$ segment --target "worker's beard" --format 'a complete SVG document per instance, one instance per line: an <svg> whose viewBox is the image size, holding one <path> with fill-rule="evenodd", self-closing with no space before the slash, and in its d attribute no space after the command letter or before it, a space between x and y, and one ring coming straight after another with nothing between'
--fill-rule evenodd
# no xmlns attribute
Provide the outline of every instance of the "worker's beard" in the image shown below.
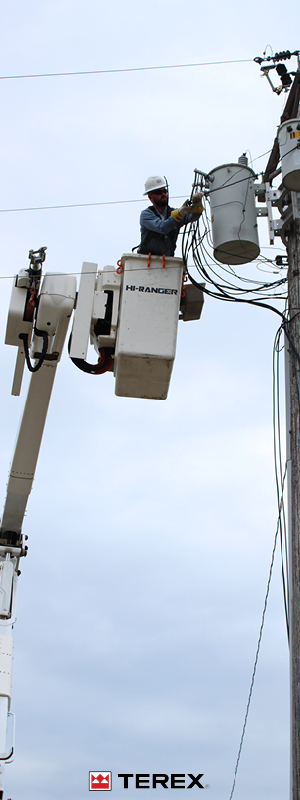
<svg viewBox="0 0 300 800"><path fill-rule="evenodd" d="M166 207L168 204L168 196L165 195L158 198L155 198L155 205L160 209L158 210L163 211Z"/></svg>

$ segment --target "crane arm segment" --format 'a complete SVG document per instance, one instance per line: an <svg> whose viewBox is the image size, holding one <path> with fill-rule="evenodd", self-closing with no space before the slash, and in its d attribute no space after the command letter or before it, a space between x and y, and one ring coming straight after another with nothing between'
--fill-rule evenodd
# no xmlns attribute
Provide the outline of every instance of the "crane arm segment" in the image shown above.
<svg viewBox="0 0 300 800"><path fill-rule="evenodd" d="M46 274L41 287L35 326L32 337L30 356L36 363L41 356L41 333L47 336L48 343L47 351L40 368L33 372L15 446L8 482L6 498L0 531L0 556L3 555L3 547L17 548L21 547L21 531L28 498L31 491L40 447L50 399L58 362L61 356L71 314L74 307L76 292L76 279L72 276ZM17 333L19 329L24 336L23 308L26 303L26 289L14 285L12 299L13 327L9 315L6 341L20 347L20 340ZM16 310L15 294L25 291L24 297Z"/></svg>
<svg viewBox="0 0 300 800"><path fill-rule="evenodd" d="M27 548L23 545L22 525L28 498L31 490L57 366L61 356L69 322L75 304L76 292L76 279L72 276L46 274L40 290L38 281L33 303L32 287L24 270L14 281L6 334L6 343L18 347L17 364L13 386L13 394L19 394L25 357L32 374L30 384L20 425L10 469L3 515L0 530L0 800L4 798L4 767L13 757L14 746L13 739L7 747L8 719L12 716L10 711L13 652L12 630L16 619L16 595L20 557L27 554Z"/></svg>
<svg viewBox="0 0 300 800"><path fill-rule="evenodd" d="M15 533L16 537L10 536L10 544L16 545L20 535L27 502L32 486L45 423L52 390L57 367L57 363L45 361L40 370L32 375L16 442L8 480L7 491L1 526L0 542L7 532Z"/></svg>

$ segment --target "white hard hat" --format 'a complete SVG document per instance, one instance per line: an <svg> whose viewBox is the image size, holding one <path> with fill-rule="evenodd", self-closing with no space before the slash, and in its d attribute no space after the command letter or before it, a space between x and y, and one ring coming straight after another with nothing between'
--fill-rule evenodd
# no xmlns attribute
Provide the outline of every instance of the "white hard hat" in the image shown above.
<svg viewBox="0 0 300 800"><path fill-rule="evenodd" d="M166 179L160 176L151 176L146 180L145 185L145 191L142 196L148 195L151 191L162 188L167 188L167 183Z"/></svg>

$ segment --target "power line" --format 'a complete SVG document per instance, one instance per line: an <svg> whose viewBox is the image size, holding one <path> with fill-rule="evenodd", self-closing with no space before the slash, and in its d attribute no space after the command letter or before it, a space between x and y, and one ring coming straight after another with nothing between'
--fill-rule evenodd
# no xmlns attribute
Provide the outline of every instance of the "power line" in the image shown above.
<svg viewBox="0 0 300 800"><path fill-rule="evenodd" d="M108 201L104 201L88 203L58 204L51 206L50 205L35 207L4 208L0 209L0 213L10 213L34 211L45 210L50 210L70 208L78 208L102 206L109 205L122 204L137 203L144 202L144 198L140 198L138 199L128 200ZM175 200L179 200L184 199L186 195L180 196L173 196L169 199ZM252 160L254 161L266 155L268 153L264 153ZM248 176L247 178L242 180L249 180Z"/></svg>
<svg viewBox="0 0 300 800"><path fill-rule="evenodd" d="M145 198L138 198L140 199L127 200L109 201L105 201L89 203L67 204L62 204L50 206L30 207L0 209L0 213L9 213L29 211L48 210L59 209L88 207L121 204L138 203L145 202ZM175 196L169 199L182 199L186 198L186 194L182 196Z"/></svg>
<svg viewBox="0 0 300 800"><path fill-rule="evenodd" d="M269 150L259 156L254 158L255 159L251 159L252 163L257 160L270 153L271 153L272 149L269 149Z"/></svg>
<svg viewBox="0 0 300 800"><path fill-rule="evenodd" d="M0 213L8 213L29 211L48 210L56 209L73 208L86 207L99 206L121 204L142 202L143 198L135 200L106 201L89 203L67 204L55 205L51 206L29 207L0 209Z"/></svg>
<svg viewBox="0 0 300 800"><path fill-rule="evenodd" d="M69 208L89 207L120 204L124 204L145 202L145 199L143 198L129 200L109 201L104 201L88 203L68 204L59 204L51 206L28 207L12 208L0 209L0 213L8 213L43 210L51 210ZM186 194L181 196L175 196L168 198L171 200L179 199L180 200L186 198ZM231 184L232 186L238 183L250 180L249 176L246 177ZM217 189L212 189L207 192L208 195L223 188L223 184ZM256 175L250 177L258 177ZM224 188L228 187L224 184Z"/></svg>
<svg viewBox="0 0 300 800"><path fill-rule="evenodd" d="M253 63L253 59L243 59L239 60L218 61L208 62L203 62L187 64L182 64L164 65L128 68L105 69L101 70L72 71L66 72L45 73L35 74L13 75L8 75L0 76L0 80L13 80L35 78L41 78L64 77L86 75L109 74L127 73L132 72L150 71L172 69L178 69L210 66L231 64L248 63Z"/></svg>

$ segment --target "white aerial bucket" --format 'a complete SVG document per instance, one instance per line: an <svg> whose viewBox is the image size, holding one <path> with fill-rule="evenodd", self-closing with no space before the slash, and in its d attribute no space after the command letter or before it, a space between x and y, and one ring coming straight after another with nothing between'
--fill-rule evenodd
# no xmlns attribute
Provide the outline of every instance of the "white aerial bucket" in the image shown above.
<svg viewBox="0 0 300 800"><path fill-rule="evenodd" d="M247 161L246 157L241 157L241 163L226 164L216 168L209 173L210 180L210 192L209 196L211 208L212 231L214 250L214 256L219 262L234 265L247 263L258 257L260 251L259 247L254 185L255 173L244 163Z"/></svg>
<svg viewBox="0 0 300 800"><path fill-rule="evenodd" d="M278 139L282 170L283 186L291 191L300 192L300 118L285 121L279 128L278 133Z"/></svg>
<svg viewBox="0 0 300 800"><path fill-rule="evenodd" d="M121 262L123 267L119 311L118 329L115 352L115 393L119 396L155 399L166 399L168 391L175 355L183 270L183 260L179 258L154 256L149 259L147 255L130 253L122 255Z"/></svg>

